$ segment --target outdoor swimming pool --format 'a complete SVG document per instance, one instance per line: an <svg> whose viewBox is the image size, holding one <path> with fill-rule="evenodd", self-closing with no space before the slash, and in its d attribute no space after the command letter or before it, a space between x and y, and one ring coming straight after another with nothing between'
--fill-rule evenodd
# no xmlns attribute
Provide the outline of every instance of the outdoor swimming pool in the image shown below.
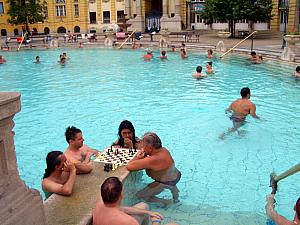
<svg viewBox="0 0 300 225"><path fill-rule="evenodd" d="M156 209L166 214L167 220L171 218L182 225L193 224L255 225L265 223L264 207L266 194L270 193L269 182L269 174L274 170L279 174L299 162L297 151L300 146L300 114L300 84L291 77L295 66L270 61L260 65L252 65L243 57L229 57L223 61L213 60L216 74L204 80L195 80L191 76L198 64L204 66L208 60L203 53L194 53L186 60L180 60L178 53L168 53L169 60L163 62L158 59L158 51L154 52L155 59L150 62L145 62L141 59L143 51L99 49L63 49L43 51L6 52L1 54L9 61L0 67L0 91L21 91L22 111L15 116L15 143L20 174L28 186L41 190L41 180L45 167L45 158L48 151L55 150L65 150L67 146L64 136L65 128L71 124L82 129L86 144L100 150L112 143L117 137L117 130L120 122L125 119L133 121L138 137L148 131L156 131L161 138L164 146L170 150L178 167L182 172L182 178L178 185L180 192L180 204L171 206L168 210ZM232 101L239 97L239 90L247 85L252 91L251 100L257 105L257 114L262 117L261 121L248 118L248 123L241 129L247 131L243 137L235 133L222 141L217 137L233 125L224 111ZM279 182L279 190L276 195L278 211L289 218L293 217L293 205L299 195L300 174L296 174ZM57 63L59 56L65 50L71 58L64 67ZM36 54L41 57L41 64L33 64ZM142 186L151 180L144 176Z"/></svg>

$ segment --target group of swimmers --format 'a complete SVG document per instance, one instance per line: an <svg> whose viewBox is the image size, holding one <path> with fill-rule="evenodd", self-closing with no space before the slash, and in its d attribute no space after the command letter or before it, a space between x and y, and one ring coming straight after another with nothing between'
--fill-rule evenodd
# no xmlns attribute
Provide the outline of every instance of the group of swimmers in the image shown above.
<svg viewBox="0 0 300 225"><path fill-rule="evenodd" d="M176 167L173 159L170 153L162 144L161 140L156 133L150 132L145 133L141 139L135 136L135 129L130 121L125 120L120 123L118 132L119 138L111 145L129 149L134 148L141 149L135 157L126 167L129 171L146 170L147 175L154 180L154 181L141 190L137 191L137 196L148 202L157 202L165 206L171 203L179 201L179 191L176 185L179 181L181 177L181 173ZM73 194L73 187L76 180L76 174L84 174L89 173L93 170L91 159L92 156L99 154L97 150L91 148L83 144L84 141L81 130L75 127L68 127L65 132L65 136L68 146L64 153L60 151L53 151L48 153L46 159L47 168L46 168L42 183L42 188L47 198L53 193L67 196ZM122 197L121 190L122 186L116 178L110 178L102 185L104 190L107 182L115 183L106 188L110 189L117 184L118 196L112 197L106 196L110 193L107 189L103 194L101 186L101 191L103 202L97 204L94 214L94 225L115 224L139 224L137 223L123 223L119 222L130 218L124 215L124 211L116 211L120 214L116 217L107 217L104 213L105 210L113 209L112 206L116 206L115 209L120 210L117 206L121 201ZM152 224L160 224L163 218L161 215L143 209L143 213L137 213L150 215ZM170 190L172 195L172 199L165 199L156 196L166 189ZM110 201L105 202L105 198L110 198ZM132 210L137 210L135 206ZM111 193L116 193L113 190ZM106 218L104 221L103 216Z"/></svg>

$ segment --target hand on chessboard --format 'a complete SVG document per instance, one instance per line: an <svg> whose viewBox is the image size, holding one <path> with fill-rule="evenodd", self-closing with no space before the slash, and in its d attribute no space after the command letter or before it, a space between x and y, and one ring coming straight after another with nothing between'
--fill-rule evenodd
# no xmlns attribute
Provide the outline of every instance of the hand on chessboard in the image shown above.
<svg viewBox="0 0 300 225"><path fill-rule="evenodd" d="M140 159L145 158L146 154L144 150L140 150L137 154L135 158L136 159Z"/></svg>

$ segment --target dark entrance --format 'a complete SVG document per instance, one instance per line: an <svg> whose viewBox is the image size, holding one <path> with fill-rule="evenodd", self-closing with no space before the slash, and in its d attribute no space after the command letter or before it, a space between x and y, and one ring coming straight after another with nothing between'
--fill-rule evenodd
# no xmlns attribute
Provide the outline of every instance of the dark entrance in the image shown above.
<svg viewBox="0 0 300 225"><path fill-rule="evenodd" d="M147 7L146 10L145 19L146 25L145 23L146 31L147 32L159 32L160 30L160 19L162 15L162 0L152 0L150 3L150 7Z"/></svg>

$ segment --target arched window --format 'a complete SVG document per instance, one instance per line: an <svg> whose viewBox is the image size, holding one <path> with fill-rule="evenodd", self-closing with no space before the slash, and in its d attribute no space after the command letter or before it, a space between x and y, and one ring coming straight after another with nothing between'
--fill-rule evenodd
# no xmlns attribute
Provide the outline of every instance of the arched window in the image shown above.
<svg viewBox="0 0 300 225"><path fill-rule="evenodd" d="M17 28L15 28L14 31L14 35L17 35L15 36L19 35L19 32Z"/></svg>
<svg viewBox="0 0 300 225"><path fill-rule="evenodd" d="M45 27L44 30L44 34L46 34L46 35L50 33L50 29L47 27Z"/></svg>
<svg viewBox="0 0 300 225"><path fill-rule="evenodd" d="M64 27L60 27L57 29L57 33L66 33L66 28Z"/></svg>
<svg viewBox="0 0 300 225"><path fill-rule="evenodd" d="M74 33L80 33L80 27L79 26L75 26L74 29Z"/></svg>
<svg viewBox="0 0 300 225"><path fill-rule="evenodd" d="M1 29L1 36L7 36L7 30L5 29Z"/></svg>

